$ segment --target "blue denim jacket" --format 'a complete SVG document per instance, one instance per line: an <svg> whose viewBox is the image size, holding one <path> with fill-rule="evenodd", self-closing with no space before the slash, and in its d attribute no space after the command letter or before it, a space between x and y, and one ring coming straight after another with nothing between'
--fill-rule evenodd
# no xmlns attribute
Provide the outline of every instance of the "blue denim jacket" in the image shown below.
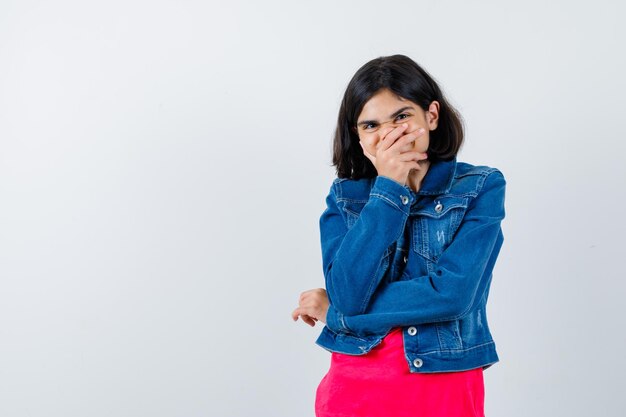
<svg viewBox="0 0 626 417"><path fill-rule="evenodd" d="M504 217L505 179L498 169L485 166L475 166L454 160L431 163L418 193L386 176L356 180L335 177L326 200L327 207L320 217L320 232L325 283L330 303L326 324L315 343L329 351L355 355L365 354L378 344L395 327L402 327L405 355L410 372L430 373L468 370L480 367L486 369L499 360L487 322L486 308L493 268L503 242L501 222Z"/></svg>

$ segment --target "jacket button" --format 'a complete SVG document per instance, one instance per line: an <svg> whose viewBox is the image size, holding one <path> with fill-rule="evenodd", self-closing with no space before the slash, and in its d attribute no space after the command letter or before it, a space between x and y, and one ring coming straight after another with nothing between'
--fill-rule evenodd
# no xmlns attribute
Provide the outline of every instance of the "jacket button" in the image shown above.
<svg viewBox="0 0 626 417"><path fill-rule="evenodd" d="M414 326L410 327L409 327L407 331L409 335L414 336L417 332L417 331L416 327L412 327Z"/></svg>
<svg viewBox="0 0 626 417"><path fill-rule="evenodd" d="M439 202L438 201L435 207L435 211L438 213L440 213L443 209L443 205Z"/></svg>
<svg viewBox="0 0 626 417"><path fill-rule="evenodd" d="M406 257L405 255L403 259L403 260L405 264L408 260L407 255Z"/></svg>
<svg viewBox="0 0 626 417"><path fill-rule="evenodd" d="M413 361L413 365L418 368L420 368L422 366L423 362L421 359L417 358Z"/></svg>
<svg viewBox="0 0 626 417"><path fill-rule="evenodd" d="M408 196L404 195L401 195L400 197L403 205L404 205L408 204L409 200Z"/></svg>

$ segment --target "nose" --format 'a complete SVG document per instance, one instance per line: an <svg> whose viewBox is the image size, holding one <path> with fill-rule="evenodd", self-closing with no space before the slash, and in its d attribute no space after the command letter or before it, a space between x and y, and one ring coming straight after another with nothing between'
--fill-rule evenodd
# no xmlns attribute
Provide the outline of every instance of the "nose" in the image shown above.
<svg viewBox="0 0 626 417"><path fill-rule="evenodd" d="M379 134L379 138L383 138L384 137L393 130L399 126L403 123L403 121L399 121L391 120L389 121L383 122L379 124L377 131ZM389 125L386 127L385 129L385 125Z"/></svg>

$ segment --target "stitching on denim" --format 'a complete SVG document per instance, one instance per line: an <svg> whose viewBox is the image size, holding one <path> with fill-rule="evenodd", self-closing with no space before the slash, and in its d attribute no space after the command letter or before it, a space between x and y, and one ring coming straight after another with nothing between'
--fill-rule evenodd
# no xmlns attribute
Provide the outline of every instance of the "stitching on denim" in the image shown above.
<svg viewBox="0 0 626 417"><path fill-rule="evenodd" d="M463 198L472 197L474 198L478 195L484 181L483 179L477 186L474 191L469 191L461 193L452 193L437 191L426 191L417 193L418 196L422 195L429 196L441 196L441 198ZM363 203L367 203L369 200L350 198L342 196L335 198L339 201L346 202ZM474 176L478 176L485 177L490 174L477 174ZM374 192L369 194L371 196L375 195L380 196L381 194Z"/></svg>
<svg viewBox="0 0 626 417"><path fill-rule="evenodd" d="M384 195L376 193L373 193L369 195L373 197L379 197L379 198L388 202L398 209L399 210L403 212L403 210L394 202L390 199Z"/></svg>
<svg viewBox="0 0 626 417"><path fill-rule="evenodd" d="M423 256L432 261L430 254L429 230L427 219L419 219L422 226L420 229L421 232L422 248L421 248Z"/></svg>
<svg viewBox="0 0 626 417"><path fill-rule="evenodd" d="M463 215L461 215L460 210L454 210L451 214L451 218L450 220L448 232L448 236L451 237L456 234L456 232L459 228L463 218L466 211L463 211ZM447 243L450 244L451 242Z"/></svg>
<svg viewBox="0 0 626 417"><path fill-rule="evenodd" d="M452 320L455 327L454 332L454 339L460 342L462 348L454 349L441 349L445 351L452 350L463 350L463 341L460 335L459 326L459 320ZM442 336L443 326L440 324L445 322L435 322L435 327L440 347L446 345L445 338Z"/></svg>
<svg viewBox="0 0 626 417"><path fill-rule="evenodd" d="M351 210L344 206L343 208L344 210L345 211L350 214L355 216L358 217L360 216L360 212L358 212L358 213L352 210Z"/></svg>
<svg viewBox="0 0 626 417"><path fill-rule="evenodd" d="M485 174L487 175L482 175L478 181L477 186L477 193L480 194L484 187L484 185L489 174Z"/></svg>
<svg viewBox="0 0 626 417"><path fill-rule="evenodd" d="M460 198L475 197L479 194L478 193L475 189L474 191L469 191L461 193L436 193L432 194L435 195L441 198L441 199L448 198Z"/></svg>
<svg viewBox="0 0 626 417"><path fill-rule="evenodd" d="M387 256L383 255L374 274L374 276L370 279L370 283L364 299L363 300L359 310L360 312L364 312L375 289L378 285L378 281L377 277L379 276L379 270L384 269L383 266L386 262L388 258Z"/></svg>
<svg viewBox="0 0 626 417"><path fill-rule="evenodd" d="M479 345L475 345L471 347L460 349L446 349L434 350L423 352L418 351L414 353L420 356L423 355L437 354L445 352L464 352L472 350L483 347L489 345L493 345L495 344L493 340L491 340L491 341L483 343Z"/></svg>
<svg viewBox="0 0 626 417"><path fill-rule="evenodd" d="M338 310L338 314L342 327L345 329L343 330L348 330L348 328L344 320L344 315L340 312Z"/></svg>
<svg viewBox="0 0 626 417"><path fill-rule="evenodd" d="M355 203L362 203L364 204L368 202L369 200L358 199L354 199L345 197L340 197L342 198L338 198L337 201Z"/></svg>
<svg viewBox="0 0 626 417"><path fill-rule="evenodd" d="M371 343L373 341L359 337L353 334L348 334L352 337L359 340L367 343Z"/></svg>
<svg viewBox="0 0 626 417"><path fill-rule="evenodd" d="M385 251L377 269L375 273L374 279L370 282L370 288L368 288L368 293L361 306L360 311L364 312L371 297L376 288L372 288L375 283L377 287L380 280L376 279L377 278L382 267L383 271L381 278L381 280L386 272L386 269L390 266L389 256L391 253L390 247L387 247ZM395 243L403 233L406 226L407 217L404 218L404 223L400 226L395 238L394 241Z"/></svg>
<svg viewBox="0 0 626 417"><path fill-rule="evenodd" d="M333 190L336 197L335 197L338 202L342 197L342 189L339 185L338 183L333 182Z"/></svg>
<svg viewBox="0 0 626 417"><path fill-rule="evenodd" d="M455 179L462 178L467 176L482 175L488 175L493 172L499 170L496 168L492 167L478 166L474 166L468 171L464 173L458 175L457 176L455 171Z"/></svg>
<svg viewBox="0 0 626 417"><path fill-rule="evenodd" d="M465 209L469 206L467 205L458 204L456 205L448 205L445 210L440 213L436 214L432 214L430 209L425 208L418 211L411 211L409 215L423 215L421 216L437 219L444 217L450 210L462 208Z"/></svg>

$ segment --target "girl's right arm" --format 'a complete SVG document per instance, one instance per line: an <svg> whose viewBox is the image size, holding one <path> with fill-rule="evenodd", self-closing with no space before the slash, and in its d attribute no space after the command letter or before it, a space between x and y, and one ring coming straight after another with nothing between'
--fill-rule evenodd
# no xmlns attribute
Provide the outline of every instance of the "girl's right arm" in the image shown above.
<svg viewBox="0 0 626 417"><path fill-rule="evenodd" d="M365 311L375 290L385 274L388 260L384 256L388 247L398 240L403 232L413 198L405 187L393 179L378 175L370 192L368 201L361 210L360 215L352 227L348 229L340 208L341 196L337 194L338 186L334 182L326 199L326 208L319 220L324 274L327 292L331 305L345 315L358 315Z"/></svg>

